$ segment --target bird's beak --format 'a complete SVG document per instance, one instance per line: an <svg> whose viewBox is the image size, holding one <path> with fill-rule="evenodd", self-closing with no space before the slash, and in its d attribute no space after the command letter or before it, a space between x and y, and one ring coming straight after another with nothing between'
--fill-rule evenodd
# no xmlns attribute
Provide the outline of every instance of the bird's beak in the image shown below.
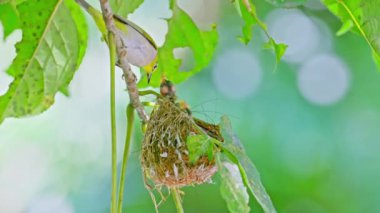
<svg viewBox="0 0 380 213"><path fill-rule="evenodd" d="M150 80L152 76L152 73L147 73L147 79L148 85L150 82Z"/></svg>

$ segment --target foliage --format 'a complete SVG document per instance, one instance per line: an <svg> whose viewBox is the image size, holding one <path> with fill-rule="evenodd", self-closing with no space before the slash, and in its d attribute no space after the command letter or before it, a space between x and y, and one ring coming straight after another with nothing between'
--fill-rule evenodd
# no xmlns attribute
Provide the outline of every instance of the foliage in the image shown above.
<svg viewBox="0 0 380 213"><path fill-rule="evenodd" d="M16 45L17 56L7 73L15 78L6 94L0 97L0 122L7 117L19 117L38 114L46 110L53 104L55 94L59 91L68 94L67 88L85 53L87 40L87 33L82 13L73 0L55 0L45 4L35 0L28 1L20 0L2 0L0 6L0 19L4 26L4 39L17 28L21 28L23 35L22 41ZM210 31L204 31L199 29L188 14L178 6L175 0L170 0L170 8L174 14L168 20L168 31L163 46L158 49L158 68L151 80L150 86L158 87L163 75L175 83L180 83L203 69L210 63L217 44L218 38L216 26L212 26ZM236 0L235 4L238 11L246 23L243 28L243 35L240 39L246 43L252 39L252 26L257 23L269 37L266 47L274 49L277 63L286 50L286 44L277 44L273 38L269 36L265 25L257 16L254 5L246 0ZM144 0L111 0L110 3L117 14L126 17L142 4ZM179 71L182 61L174 56L173 51L177 48L184 48L189 47L195 59L194 66L189 70ZM139 88L148 86L144 75L139 84Z"/></svg>
<svg viewBox="0 0 380 213"><path fill-rule="evenodd" d="M205 135L191 135L187 137L187 139L186 144L189 151L189 156L190 162L194 163L198 161L199 158L203 155L207 155L210 162L213 158L213 143L210 141L215 139L208 137Z"/></svg>
<svg viewBox="0 0 380 213"><path fill-rule="evenodd" d="M339 17L343 24L341 30L338 31L338 34L342 34L350 29L350 27L354 25L357 27L352 29L361 34L372 49L375 61L378 65L380 62L380 15L379 11L380 5L380 0L324 0L322 2L327 6L330 11L338 17Z"/></svg>
<svg viewBox="0 0 380 213"><path fill-rule="evenodd" d="M18 16L17 11L14 5L10 3L5 3L7 4L0 4L0 22L2 23L3 27L4 34L3 37L4 41L7 37L7 36L11 34L15 29L19 28L19 24L20 25Z"/></svg>
<svg viewBox="0 0 380 213"><path fill-rule="evenodd" d="M237 166L228 162L222 162L221 157L223 156L218 155L217 160L218 167L219 169L219 173L221 177L221 184L220 188L221 194L225 201L230 212L235 213L246 213L250 211L250 208L248 204L249 200L249 196L246 188L243 183L242 177Z"/></svg>
<svg viewBox="0 0 380 213"><path fill-rule="evenodd" d="M256 24L258 24L264 32L267 37L268 41L265 45L266 48L273 49L275 53L276 58L276 62L278 63L285 52L287 47L287 45L280 43L276 43L275 41L270 35L264 22L261 21L258 17L255 6L248 0L234 0L234 4L236 9L237 9L238 13L243 19L245 23L242 29L243 36L239 37L239 38L243 43L247 44L251 41L252 37L252 27Z"/></svg>
<svg viewBox="0 0 380 213"><path fill-rule="evenodd" d="M142 4L144 0L110 0L109 2L114 13L119 15L124 18L127 18L128 15L132 13Z"/></svg>
<svg viewBox="0 0 380 213"><path fill-rule="evenodd" d="M199 29L189 15L178 6L175 0L170 0L170 8L173 14L171 18L167 20L168 24L168 31L163 46L158 49L158 68L150 83L151 86L158 87L161 81L161 76L163 75L170 79L174 83L179 83L200 71L206 66L208 65L212 58L218 39L217 31L214 25L210 31L203 31ZM182 60L175 58L173 50L177 48L183 48L188 47L192 50L195 61L194 67L192 69L179 72ZM144 75L144 79L140 80L139 87L144 87L148 86Z"/></svg>
<svg viewBox="0 0 380 213"><path fill-rule="evenodd" d="M68 91L67 88L85 53L87 41L87 30L83 15L78 6L71 0L53 0L48 2L35 0L28 0L17 6L18 11L20 15L21 28L23 32L23 40L16 45L17 55L12 64L6 72L15 78L10 85L7 93L0 97L0 122L7 117L17 117L38 114L44 111L54 103L54 96L59 91L67 95Z"/></svg>
<svg viewBox="0 0 380 213"><path fill-rule="evenodd" d="M220 125L224 141L223 143L219 143L218 146L220 146L224 155L228 158L228 162L235 164L239 169L243 182L245 186L248 190L251 195L255 197L258 202L266 213L272 213L276 211L271 200L262 183L261 182L259 173L253 163L245 152L239 140L233 132L232 128L231 123L227 116L223 116L221 119ZM223 165L220 162L219 165Z"/></svg>

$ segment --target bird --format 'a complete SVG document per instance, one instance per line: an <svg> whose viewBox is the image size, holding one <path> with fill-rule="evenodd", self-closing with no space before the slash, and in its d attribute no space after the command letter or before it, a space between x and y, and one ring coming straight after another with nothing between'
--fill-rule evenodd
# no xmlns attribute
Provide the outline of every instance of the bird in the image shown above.
<svg viewBox="0 0 380 213"><path fill-rule="evenodd" d="M134 23L119 16L114 14L113 18L114 18L116 28L121 31L123 36L122 39L125 46L127 50L127 59L129 63L135 66L140 67L146 72L147 80L149 85L149 83L153 73L157 68L158 64L158 49L152 37L147 33L140 27ZM75 0L81 6L91 15L100 31L105 38L107 31L106 26L103 19L102 13L98 10L93 7L88 3L84 0Z"/></svg>

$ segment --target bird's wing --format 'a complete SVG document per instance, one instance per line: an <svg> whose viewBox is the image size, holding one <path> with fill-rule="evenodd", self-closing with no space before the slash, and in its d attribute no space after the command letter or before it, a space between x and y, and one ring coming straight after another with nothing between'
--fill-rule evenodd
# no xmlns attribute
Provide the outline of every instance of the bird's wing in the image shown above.
<svg viewBox="0 0 380 213"><path fill-rule="evenodd" d="M116 15L115 16L116 21L122 22L122 26L118 25L118 28L124 31L124 35L123 40L127 48L127 56L129 63L136 66L141 67L148 65L155 58L157 54L157 47L152 38L142 29L131 21L125 20L120 17Z"/></svg>

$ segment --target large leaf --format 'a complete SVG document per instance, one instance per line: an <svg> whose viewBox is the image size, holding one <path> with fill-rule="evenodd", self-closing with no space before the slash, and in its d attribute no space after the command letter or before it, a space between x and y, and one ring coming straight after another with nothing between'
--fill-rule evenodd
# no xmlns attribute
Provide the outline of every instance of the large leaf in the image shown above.
<svg viewBox="0 0 380 213"><path fill-rule="evenodd" d="M176 5L175 1L171 0L170 4L170 8L173 14L171 18L167 20L168 24L168 31L163 46L158 49L158 68L151 80L150 85L158 87L161 81L162 74L175 83L180 83L201 70L208 65L211 60L217 44L218 36L214 25L210 31L203 31L199 29L188 14ZM194 67L189 70L179 72L182 61L174 57L173 50L177 48L184 48L189 47L192 51L195 61ZM139 83L139 87L144 87L148 86L144 74L143 78Z"/></svg>
<svg viewBox="0 0 380 213"><path fill-rule="evenodd" d="M234 4L236 9L237 9L238 14L241 16L245 23L243 26L242 30L243 36L239 37L239 38L243 43L247 44L251 41L252 37L252 29L255 24L258 24L260 27L264 32L267 37L268 41L266 44L266 48L268 48L273 49L276 56L276 62L278 63L285 52L287 47L287 45L280 43L276 43L275 41L270 35L264 22L261 21L258 16L254 4L251 3L250 0L234 0Z"/></svg>
<svg viewBox="0 0 380 213"><path fill-rule="evenodd" d="M3 27L3 39L5 40L9 34L10 35L15 29L19 28L20 22L19 23L19 18L17 12L17 11L14 5L10 3L3 3L5 4L0 4L0 22L2 23Z"/></svg>
<svg viewBox="0 0 380 213"><path fill-rule="evenodd" d="M224 154L230 159L232 163L236 164L238 166L244 183L251 195L255 197L258 202L266 213L272 213L276 212L271 200L262 183L261 182L260 175L252 161L249 158L245 152L239 140L235 135L232 130L231 124L229 119L225 116L222 116L220 125L222 133L224 139L224 143L220 144Z"/></svg>
<svg viewBox="0 0 380 213"><path fill-rule="evenodd" d="M248 204L249 200L249 196L243 182L242 177L239 171L239 168L234 164L221 160L221 156L217 154L217 160L218 170L221 177L221 184L220 188L222 197L226 201L228 209L232 213L246 213L250 212L250 208Z"/></svg>
<svg viewBox="0 0 380 213"><path fill-rule="evenodd" d="M338 0L321 0L328 8L332 13L339 17L343 24L342 30L351 23L351 24L355 25L354 31L359 32L364 38L370 46L373 52L375 61L378 65L379 62L380 54L380 0L344 0L346 1Z"/></svg>
<svg viewBox="0 0 380 213"><path fill-rule="evenodd" d="M7 73L15 78L10 85L8 90L4 95L0 97L0 123L7 117L19 117L30 115L38 114L44 111L54 103L54 96L59 91L68 94L67 87L79 66L85 52L87 44L87 29L84 17L78 6L71 0L51 0L47 1L33 0L28 0L18 6L23 34L22 41L16 45L17 55Z"/></svg>
<svg viewBox="0 0 380 213"><path fill-rule="evenodd" d="M122 17L127 18L127 16L135 11L144 1L145 0L110 0L109 2L114 13L119 15Z"/></svg>

